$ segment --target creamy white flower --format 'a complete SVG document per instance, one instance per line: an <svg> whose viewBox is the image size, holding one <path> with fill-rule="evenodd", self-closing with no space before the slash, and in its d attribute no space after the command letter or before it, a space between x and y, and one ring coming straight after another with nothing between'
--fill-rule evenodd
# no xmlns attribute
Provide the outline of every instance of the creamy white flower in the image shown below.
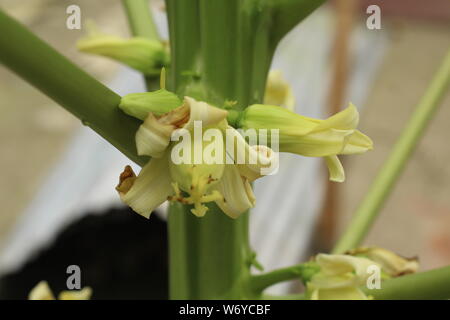
<svg viewBox="0 0 450 320"><path fill-rule="evenodd" d="M28 300L56 300L54 295L46 281L41 281L30 291ZM80 290L71 290L63 291L58 295L58 300L89 300L92 294L92 289L89 287L85 287Z"/></svg>
<svg viewBox="0 0 450 320"><path fill-rule="evenodd" d="M342 299L357 300L364 300L369 298L358 288L366 283L369 274L367 271L370 266L378 264L366 258L337 254L317 254L315 260L321 270L313 276L307 285L307 290L311 299L322 300L338 300Z"/></svg>
<svg viewBox="0 0 450 320"><path fill-rule="evenodd" d="M289 110L293 111L295 104L295 98L292 91L291 86L283 79L282 74L280 70L270 70L267 81L264 99L264 104L271 105L275 105L285 107Z"/></svg>
<svg viewBox="0 0 450 320"><path fill-rule="evenodd" d="M214 202L229 216L235 218L255 205L255 199L249 182L262 176L261 171L270 170L270 164L274 162L274 153L270 148L263 146L249 146L237 131L228 126L226 119L228 112L192 98L186 96L182 105L164 114L157 116L150 112L136 134L137 153L153 157L144 167L137 177L130 167L126 167L120 178L119 184L116 188L120 195L121 199L137 212L145 217L149 217L150 213L166 200L176 201L189 205L193 205L191 212L201 218L208 209L205 203ZM215 154L216 161L207 153L201 152L201 162L196 161L199 152L196 148L195 134L191 134L198 123L210 130L216 130L218 134L216 138L220 140L223 152L222 156ZM226 151L223 144L227 134L238 133L237 144L241 146L236 155L254 158L257 162L241 165L225 164ZM180 149L187 161L183 162L173 161ZM214 143L202 141L199 142L202 148L206 149ZM186 142L189 148L182 148ZM173 141L176 137L183 140Z"/></svg>
<svg viewBox="0 0 450 320"><path fill-rule="evenodd" d="M279 150L282 152L287 152L310 157L325 157L329 170L331 181L343 182L345 178L344 170L337 156L343 154L356 154L363 153L374 148L371 139L356 129L359 119L359 115L355 106L350 104L348 108L332 116L325 120L320 120L299 115L284 108L276 106L262 105L253 105L244 110L237 124L244 129L279 129Z"/></svg>

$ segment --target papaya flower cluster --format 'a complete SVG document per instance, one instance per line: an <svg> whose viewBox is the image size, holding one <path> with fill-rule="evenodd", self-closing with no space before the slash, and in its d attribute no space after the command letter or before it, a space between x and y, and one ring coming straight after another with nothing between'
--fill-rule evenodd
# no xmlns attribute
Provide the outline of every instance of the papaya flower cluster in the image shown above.
<svg viewBox="0 0 450 320"><path fill-rule="evenodd" d="M391 251L377 247L360 248L350 251L345 254L319 254L313 259L320 270L309 279L306 285L307 289L307 298L314 300L367 300L373 298L364 292L361 288L376 289L381 289L381 280L416 272L419 266L416 258L405 258L398 255ZM369 282L379 283L372 288L370 287Z"/></svg>
<svg viewBox="0 0 450 320"><path fill-rule="evenodd" d="M164 89L148 95L149 99L143 104L143 94L132 94L123 98L120 107L128 114L143 120L136 134L136 145L138 154L150 156L151 160L144 166L137 177L128 165L121 175L117 190L122 200L138 213L146 217L157 207L167 200L175 201L192 206L191 212L198 217L204 216L208 209L207 203L213 202L228 216L235 218L255 205L255 198L250 183L262 176L263 169L271 167L276 159L275 152L266 146L250 145L244 139L227 121L227 111L186 96L181 105L166 113L161 113L161 100L168 101L177 99L174 94ZM143 108L149 108L146 116Z"/></svg>
<svg viewBox="0 0 450 320"><path fill-rule="evenodd" d="M359 115L355 106L351 104L343 111L325 120L320 120L297 115L293 111L295 100L291 87L283 78L280 70L271 70L268 77L264 99L264 105L253 105L247 108L243 116L239 116L240 121L235 126L244 129L275 129L280 131L280 151L294 153L304 156L319 157L324 157L329 171L330 180L342 183L345 179L344 169L337 155L355 154L362 153L373 148L372 140L356 129L359 121ZM169 65L169 55L168 50L161 41L136 37L125 39L112 35L108 35L101 32L92 24L88 24L88 35L77 43L78 49L84 52L105 56L114 59L142 72L148 76L155 76L159 74L161 67ZM143 120L148 112L148 99L153 107L154 115L159 116L179 106L181 102L175 95L169 95L166 90L162 89L158 92L152 93L141 93L129 98L128 110L137 109L129 113Z"/></svg>
<svg viewBox="0 0 450 320"><path fill-rule="evenodd" d="M88 34L77 42L77 49L83 52L106 57L115 60L141 72L145 75L155 77L159 75L162 67L169 65L170 58L168 48L164 43L158 40L149 39L142 37L123 38L119 36L102 33L92 22L87 24Z"/></svg>
<svg viewBox="0 0 450 320"><path fill-rule="evenodd" d="M123 97L119 106L125 113L143 121L136 134L136 144L138 155L151 156L150 160L137 176L128 165L121 175L117 189L122 200L140 214L147 218L152 211L166 200L176 201L193 206L191 212L201 218L208 210L207 203L214 202L230 217L235 218L255 205L255 199L250 182L268 174L274 174L278 167L278 151L313 157L325 157L332 181L342 182L345 178L344 170L337 156L341 154L357 154L372 149L372 140L356 129L359 118L358 111L353 105L325 120L314 119L299 115L282 106L259 104L252 105L241 112L232 109L229 103L220 108L203 101L198 101L191 97L186 97L182 100L175 94L163 88L157 91L129 94ZM277 75L268 81L268 94L265 99L283 105L292 104L292 93L285 82L277 83L281 78ZM249 143L235 128L247 133L252 130L269 136Z"/></svg>
<svg viewBox="0 0 450 320"><path fill-rule="evenodd" d="M92 290L90 287L86 287L80 290L68 290L60 292L57 299L55 297L47 282L45 281L41 281L30 291L28 299L30 300L89 300L92 294Z"/></svg>

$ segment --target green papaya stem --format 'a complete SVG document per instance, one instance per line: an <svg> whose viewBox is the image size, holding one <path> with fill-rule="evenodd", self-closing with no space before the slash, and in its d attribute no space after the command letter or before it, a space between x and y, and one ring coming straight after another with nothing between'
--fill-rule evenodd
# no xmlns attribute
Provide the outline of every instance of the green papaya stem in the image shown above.
<svg viewBox="0 0 450 320"><path fill-rule="evenodd" d="M244 213L241 217L235 220L230 219L214 205L210 205L207 214L201 218L195 217L190 211L191 207L182 205L178 203L172 203L169 209L169 272L170 276L169 289L171 299L241 299L246 297L244 290L245 279L249 277L250 257L247 232L248 226L248 213Z"/></svg>
<svg viewBox="0 0 450 320"><path fill-rule="evenodd" d="M187 95L210 103L217 106L223 106L228 101L237 101L233 107L237 111L243 110L249 105L262 102L267 74L277 42L274 37L273 2L249 0L194 0L188 1L166 0L168 14L171 50L171 67L168 86L181 97ZM255 294L250 287L250 269L253 257L248 240L248 225L249 213L244 213L240 218L233 220L224 215L217 207L211 206L205 217L198 219L189 212L190 207L179 204L172 204L169 211L170 298L175 299L228 299L261 298L261 294ZM308 6L295 8L306 12L297 16L297 23L313 11L311 2ZM231 111L230 121L237 120L238 113Z"/></svg>
<svg viewBox="0 0 450 320"><path fill-rule="evenodd" d="M121 0L125 10L133 37L134 36L143 37L154 40L161 40L156 27L151 10L148 4L148 0ZM154 76L145 76L145 80L146 86L148 91L154 91L159 89L159 78Z"/></svg>
<svg viewBox="0 0 450 320"><path fill-rule="evenodd" d="M298 264L290 267L282 268L258 275L254 275L249 279L250 289L257 293L261 293L267 288L275 284L286 281L293 280L300 280L307 283L312 276L312 275L319 271L320 268L315 264L310 262L305 262L307 263Z"/></svg>
<svg viewBox="0 0 450 320"><path fill-rule="evenodd" d="M22 25L0 10L0 27L2 31L0 35L0 62L23 79L38 89L74 115L108 141L133 161L141 165L145 164L149 159L137 156L134 140L135 133L138 128L140 121L124 114L118 107L121 97L86 73L28 30Z"/></svg>
<svg viewBox="0 0 450 320"><path fill-rule="evenodd" d="M187 95L210 103L217 106L223 106L226 101L237 101L236 109L241 109L248 105L262 100L266 77L273 52L269 47L269 14L265 11L257 13L248 1L234 0L195 0L189 1L167 0L171 50L171 65L168 86L181 97ZM169 219L170 297L174 299L240 299L249 297L247 286L252 258L248 237L248 225L249 213L245 213L237 219L231 219L213 204L203 218L197 218L190 211L190 207L176 203L170 206Z"/></svg>
<svg viewBox="0 0 450 320"><path fill-rule="evenodd" d="M375 220L379 212L392 190L402 171L419 141L432 117L448 90L450 83L450 50L449 50L433 79L398 140L385 163L379 172L356 212L348 227L334 248L333 253L342 253L350 249L356 248L364 238Z"/></svg>
<svg viewBox="0 0 450 320"><path fill-rule="evenodd" d="M363 288L364 292L378 300L425 300L450 299L450 266L446 266L441 268L414 274L411 274L387 280L381 283L381 289L371 289Z"/></svg>
<svg viewBox="0 0 450 320"><path fill-rule="evenodd" d="M136 36L143 37L156 40L160 40L159 36L156 25L155 25L151 11L148 4L148 0L122 0L123 5L127 14L130 27L133 35Z"/></svg>
<svg viewBox="0 0 450 320"><path fill-rule="evenodd" d="M270 4L273 14L273 24L272 41L276 44L292 29L301 21L323 4L327 0L267 0Z"/></svg>

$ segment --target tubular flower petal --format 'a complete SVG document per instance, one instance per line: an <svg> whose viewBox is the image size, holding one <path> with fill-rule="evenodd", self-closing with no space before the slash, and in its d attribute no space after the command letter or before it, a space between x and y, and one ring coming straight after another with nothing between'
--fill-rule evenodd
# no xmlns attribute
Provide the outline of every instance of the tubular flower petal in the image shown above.
<svg viewBox="0 0 450 320"><path fill-rule="evenodd" d="M119 185L116 188L120 196L122 201L132 208L134 211L147 218L150 216L151 212L164 202L167 198L173 194L170 177L167 156L159 159L151 159L148 164L145 165L137 177L134 173L130 166L126 166L120 177Z"/></svg>
<svg viewBox="0 0 450 320"><path fill-rule="evenodd" d="M341 154L341 153L354 131L352 130L342 130L331 128L325 131L312 132L300 138L293 136L288 136L282 137L283 134L280 130L280 151L298 154L303 156L314 157L323 157L333 155Z"/></svg>
<svg viewBox="0 0 450 320"><path fill-rule="evenodd" d="M227 154L228 156L238 168L241 175L251 182L265 175L273 174L278 169L279 161L278 154L268 147L263 145L250 146L239 132L229 125L227 128Z"/></svg>
<svg viewBox="0 0 450 320"><path fill-rule="evenodd" d="M351 102L347 108L335 114L324 120L318 120L319 122L317 126L311 131L315 132L322 131L331 128L342 130L351 130L355 129L358 125L359 121L359 114L356 108Z"/></svg>
<svg viewBox="0 0 450 320"><path fill-rule="evenodd" d="M326 160L331 174L331 180L336 181L343 181L344 177L343 170L337 159L330 157L342 154L348 154L363 153L373 148L372 140L356 129L359 119L358 111L354 105L350 104L348 108L332 116L325 120L320 120L301 116L281 107L262 105L253 105L247 108L243 113L239 121L239 125L244 129L254 128L255 129L279 129L279 147L281 152L288 152L311 157L328 157Z"/></svg>
<svg viewBox="0 0 450 320"><path fill-rule="evenodd" d="M293 111L295 103L295 99L290 86L287 82L283 79L281 71L277 70L271 70L269 73L267 82L266 87L264 99L264 104L271 105L275 105L285 107L289 110Z"/></svg>
<svg viewBox="0 0 450 320"><path fill-rule="evenodd" d="M241 175L235 165L226 165L224 171L222 178L214 188L223 196L215 202L223 212L232 218L236 218L246 211L254 206L256 200L251 186L248 180Z"/></svg>
<svg viewBox="0 0 450 320"><path fill-rule="evenodd" d="M328 167L330 180L336 182L341 182L345 181L345 172L343 167L338 157L336 156L326 156L325 159L327 167Z"/></svg>
<svg viewBox="0 0 450 320"><path fill-rule="evenodd" d="M228 111L210 105L205 102L200 102L190 97L185 96L183 107L189 107L189 118L183 126L184 129L191 130L194 128L194 121L202 121L202 126L207 127L212 125L216 125L223 121L228 116Z"/></svg>
<svg viewBox="0 0 450 320"><path fill-rule="evenodd" d="M347 278L348 275L350 275L350 281L344 281L344 284L361 284L365 282L367 275L367 268L375 263L367 258L360 257L356 257L348 255L340 254L318 254L316 257L316 263L321 267L321 271L323 275L340 277ZM335 286L335 283L330 285ZM325 286L329 287L327 283Z"/></svg>
<svg viewBox="0 0 450 320"><path fill-rule="evenodd" d="M170 142L170 138L172 133L175 128L173 125L168 124L164 124L159 121L154 117L153 113L149 113L143 124L139 128L136 134L136 143L137 151L138 155L147 155L156 158L162 157L164 153Z"/></svg>
<svg viewBox="0 0 450 320"><path fill-rule="evenodd" d="M30 291L28 300L56 300L47 282L45 281L41 281ZM67 291L63 291L58 295L58 300L89 300L92 294L92 289L89 287L85 287L80 290Z"/></svg>
<svg viewBox="0 0 450 320"><path fill-rule="evenodd" d="M419 265L417 258L407 258L400 256L393 252L379 247L372 247L368 248L359 248L349 251L348 254L356 256L361 256L366 257L371 260L379 264L384 272L390 277L397 277L403 275L417 272Z"/></svg>
<svg viewBox="0 0 450 320"><path fill-rule="evenodd" d="M315 274L307 284L307 290L311 299L348 299L352 300L359 299L368 299L368 297L358 288L365 283L369 275L367 271L370 266L377 265L375 262L363 257L355 257L348 255L317 254L315 261L320 268L319 272Z"/></svg>
<svg viewBox="0 0 450 320"><path fill-rule="evenodd" d="M346 155L351 154L360 154L373 149L373 143L370 138L359 131L355 130L353 134L350 137L347 144L346 144L344 148L340 154Z"/></svg>
<svg viewBox="0 0 450 320"><path fill-rule="evenodd" d="M263 145L257 145L255 146L248 146L249 155L249 159L255 159L255 161L251 161L247 163L243 164L236 164L237 169L238 168L241 175L251 182L263 176L274 174L278 170L279 162L278 154L268 147Z"/></svg>
<svg viewBox="0 0 450 320"><path fill-rule="evenodd" d="M113 59L142 72L146 75L155 76L159 75L161 68L169 64L169 55L165 47L160 41L148 39L140 37L134 37L127 39L117 36L104 34L92 29L88 35L77 42L77 47L80 51L103 56Z"/></svg>
<svg viewBox="0 0 450 320"><path fill-rule="evenodd" d="M136 140L137 150L139 155L148 155L154 157L161 157L165 150L169 145L171 136L174 130L181 128L188 130L193 129L194 121L200 121L204 127L219 123L225 119L228 113L227 111L211 106L204 102L199 102L194 99L186 96L182 105L158 117L152 112L148 113L143 124L140 127L136 135Z"/></svg>

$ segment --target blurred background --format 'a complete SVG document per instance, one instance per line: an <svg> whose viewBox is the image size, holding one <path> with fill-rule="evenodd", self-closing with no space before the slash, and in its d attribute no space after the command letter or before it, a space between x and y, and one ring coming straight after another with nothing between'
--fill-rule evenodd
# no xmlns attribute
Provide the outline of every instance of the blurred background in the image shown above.
<svg viewBox="0 0 450 320"><path fill-rule="evenodd" d="M328 3L309 17L280 43L273 64L273 69L280 69L293 88L296 98L296 111L304 115L323 118L345 107L351 100L361 111L360 129L374 140L375 150L363 155L343 158L347 179L343 184L328 184L325 168L321 160L282 154L279 174L261 180L256 184L257 205L251 216L251 242L266 270L299 262L317 251L327 251L344 228L396 140L450 46L450 2L446 0L399 0L390 2L377 0L336 0ZM165 298L167 294L167 243L163 208L148 221L122 206L114 189L121 169L131 162L85 127L74 117L4 67L0 65L0 165L2 172L0 183L0 298L26 298L28 291L40 280L48 280L56 292L65 288L66 267L71 264L81 265L83 285L92 285L95 298ZM449 143L450 96L448 93L364 244L386 247L405 256L419 256L422 270L448 265L450 261L450 186ZM141 75L108 59L78 53L74 45L85 30L68 30L66 8L72 4L80 5L82 23L91 18L106 33L129 36L127 21L120 0L23 0L0 0L0 8L23 23L39 36L96 78L120 94L145 91ZM161 35L168 38L164 1L150 1ZM366 25L368 5L381 7L381 30L369 30ZM285 292L294 289L289 283L272 288L273 292ZM150 285L155 292L147 292Z"/></svg>

